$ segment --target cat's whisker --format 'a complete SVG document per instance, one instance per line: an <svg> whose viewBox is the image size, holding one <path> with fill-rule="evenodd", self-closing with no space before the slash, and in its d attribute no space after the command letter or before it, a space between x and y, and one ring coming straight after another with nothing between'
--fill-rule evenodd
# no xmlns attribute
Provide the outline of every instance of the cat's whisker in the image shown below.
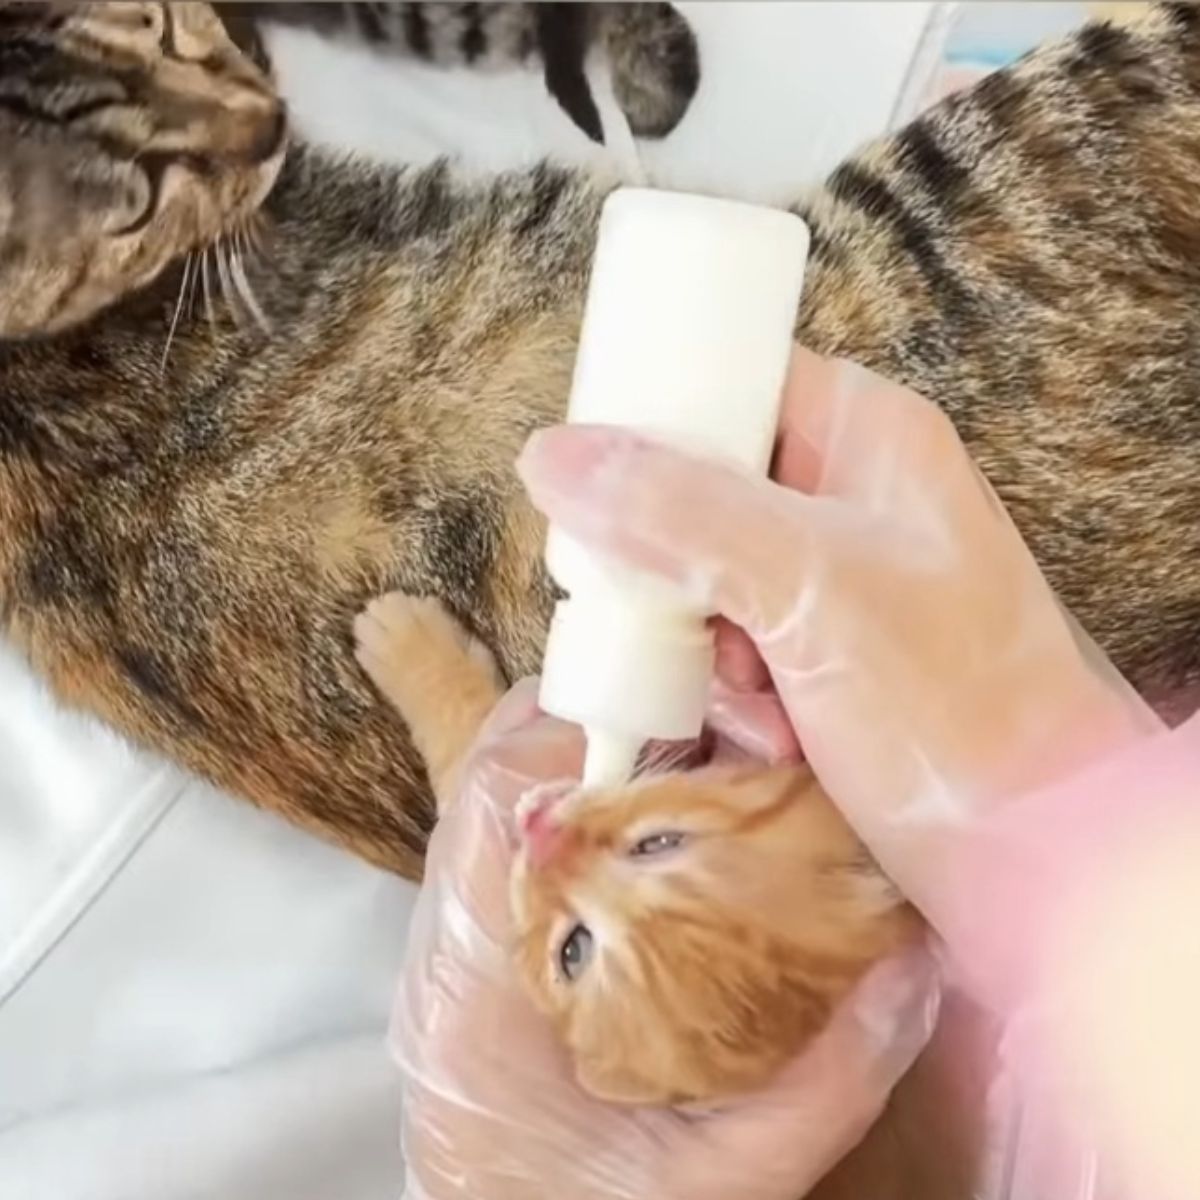
<svg viewBox="0 0 1200 1200"><path fill-rule="evenodd" d="M264 334L271 334L271 325L253 293L252 287L244 269L242 249L243 241L239 230L230 259L231 269L240 297Z"/></svg>
<svg viewBox="0 0 1200 1200"><path fill-rule="evenodd" d="M269 268L268 258L262 238L262 223L259 214L253 214L242 227L242 245L243 261L247 268L247 273L260 276Z"/></svg>
<svg viewBox="0 0 1200 1200"><path fill-rule="evenodd" d="M237 292L228 263L228 246L223 236L214 246L215 256L221 295L237 326L241 329L243 322L241 308L237 301Z"/></svg>
<svg viewBox="0 0 1200 1200"><path fill-rule="evenodd" d="M243 228L250 246L254 253L255 262L260 262L264 255L263 234L263 218L261 212L256 211L248 217Z"/></svg>
<svg viewBox="0 0 1200 1200"><path fill-rule="evenodd" d="M192 264L192 268L187 309L189 321L194 317L195 307L200 281L200 254L194 251L189 254L189 260Z"/></svg>
<svg viewBox="0 0 1200 1200"><path fill-rule="evenodd" d="M194 254L190 252L186 257L181 277L178 295L159 367L160 378L165 376L170 352L182 312L185 297L188 291L188 286L194 263Z"/></svg>
<svg viewBox="0 0 1200 1200"><path fill-rule="evenodd" d="M257 269L261 268L263 257L261 245L253 234L254 225L248 224L243 230L244 236L244 249L248 262Z"/></svg>
<svg viewBox="0 0 1200 1200"><path fill-rule="evenodd" d="M215 327L215 321L210 282L209 254L211 247L205 246L201 258L201 268L203 292L206 318L210 331Z"/></svg>
<svg viewBox="0 0 1200 1200"><path fill-rule="evenodd" d="M247 234L247 227L244 223L233 232L233 250L234 258L242 264L244 271L247 266L254 267L254 259L250 249Z"/></svg>
<svg viewBox="0 0 1200 1200"><path fill-rule="evenodd" d="M270 270L274 264L271 255L271 244L268 236L260 232L255 233L253 248L256 262L260 270Z"/></svg>

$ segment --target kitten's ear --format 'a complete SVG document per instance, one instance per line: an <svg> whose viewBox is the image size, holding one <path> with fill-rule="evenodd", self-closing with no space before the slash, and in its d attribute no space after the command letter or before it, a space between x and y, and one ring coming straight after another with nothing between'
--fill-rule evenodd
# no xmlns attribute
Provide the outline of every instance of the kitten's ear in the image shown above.
<svg viewBox="0 0 1200 1200"><path fill-rule="evenodd" d="M798 801L810 792L819 791L819 786L810 768L804 764L784 764L775 766L748 765L740 766L714 779L724 801L747 813L758 813L777 807L789 801Z"/></svg>

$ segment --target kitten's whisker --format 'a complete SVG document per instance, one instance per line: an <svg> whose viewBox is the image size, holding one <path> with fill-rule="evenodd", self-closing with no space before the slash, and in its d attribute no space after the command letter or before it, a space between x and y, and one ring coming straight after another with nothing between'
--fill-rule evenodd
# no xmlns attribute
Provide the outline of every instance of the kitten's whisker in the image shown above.
<svg viewBox="0 0 1200 1200"><path fill-rule="evenodd" d="M166 342L160 362L159 371L160 378L165 376L170 352L180 318L192 271L194 258L193 254L189 252L185 260L180 283L178 295L168 332Z"/></svg>

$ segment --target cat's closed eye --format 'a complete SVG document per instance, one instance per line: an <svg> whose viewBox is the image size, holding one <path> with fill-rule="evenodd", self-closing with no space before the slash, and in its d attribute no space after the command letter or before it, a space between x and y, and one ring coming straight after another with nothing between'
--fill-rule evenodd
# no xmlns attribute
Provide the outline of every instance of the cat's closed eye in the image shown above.
<svg viewBox="0 0 1200 1200"><path fill-rule="evenodd" d="M593 948L593 937L586 925L577 922L566 936L559 950L559 966L563 975L568 981L573 982L580 978L591 961Z"/></svg>
<svg viewBox="0 0 1200 1200"><path fill-rule="evenodd" d="M685 836L682 832L672 831L664 831L642 838L632 846L629 852L630 857L646 857L666 852L677 848L685 841Z"/></svg>

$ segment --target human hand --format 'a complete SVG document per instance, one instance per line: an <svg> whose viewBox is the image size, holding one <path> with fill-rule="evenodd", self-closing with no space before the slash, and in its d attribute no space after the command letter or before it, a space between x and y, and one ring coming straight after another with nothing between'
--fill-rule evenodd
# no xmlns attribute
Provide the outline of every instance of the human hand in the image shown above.
<svg viewBox="0 0 1200 1200"><path fill-rule="evenodd" d="M596 1100L576 1085L564 1050L519 983L511 961L508 880L517 842L512 809L537 784L579 776L584 748L579 730L538 713L535 687L528 681L511 692L496 710L464 771L462 794L440 820L430 844L424 884L410 934L408 957L393 1022L393 1047L405 1074L403 1151L408 1165L407 1200L646 1200L796 1200L856 1144L879 1115L892 1088L925 1044L936 1018L938 988L929 956L922 951L880 964L862 982L811 1047L766 1091L715 1110L689 1112L613 1106Z"/></svg>
<svg viewBox="0 0 1200 1200"><path fill-rule="evenodd" d="M765 668L728 627L718 653L724 675L750 694L769 677L818 776L890 876L936 925L947 910L946 850L988 808L1157 726L1154 719L1064 613L1004 510L971 462L948 419L927 400L858 368L797 350L785 397L776 469L786 488L676 453L622 430L565 426L534 435L518 465L535 504L567 532L597 550L672 579L699 605L720 613L749 636ZM737 714L737 698L725 690L726 723Z"/></svg>

